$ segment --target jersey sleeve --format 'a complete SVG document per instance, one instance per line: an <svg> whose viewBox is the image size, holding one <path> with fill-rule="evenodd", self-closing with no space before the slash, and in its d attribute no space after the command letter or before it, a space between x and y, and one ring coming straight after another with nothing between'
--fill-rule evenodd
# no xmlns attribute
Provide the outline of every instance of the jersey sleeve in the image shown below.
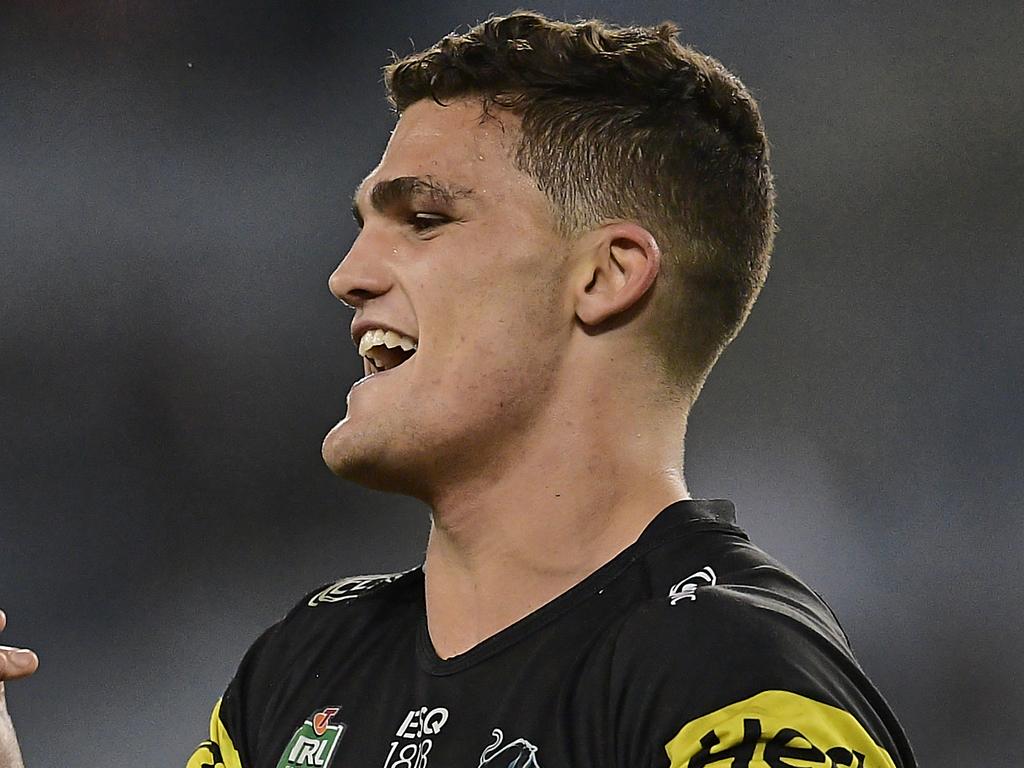
<svg viewBox="0 0 1024 768"><path fill-rule="evenodd" d="M215 704L210 718L208 738L200 743L186 763L186 768L252 768L255 764L256 739L263 713L276 688L280 657L283 651L282 627L287 617L263 632L248 650L223 695Z"/></svg>
<svg viewBox="0 0 1024 768"><path fill-rule="evenodd" d="M230 734L223 722L220 713L223 699L219 699L213 709L210 720L209 733L209 738L200 743L186 764L186 768L243 768L241 758Z"/></svg>
<svg viewBox="0 0 1024 768"><path fill-rule="evenodd" d="M913 756L898 724L885 703L845 648L793 611L755 590L719 586L697 590L692 599L645 602L625 624L614 645L610 691L616 765L644 768L783 768L787 766L843 768L914 768Z"/></svg>

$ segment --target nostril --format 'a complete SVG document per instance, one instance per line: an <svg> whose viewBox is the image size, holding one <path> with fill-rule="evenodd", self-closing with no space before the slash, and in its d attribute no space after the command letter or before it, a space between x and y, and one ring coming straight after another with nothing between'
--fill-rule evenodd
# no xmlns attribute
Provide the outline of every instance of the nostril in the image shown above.
<svg viewBox="0 0 1024 768"><path fill-rule="evenodd" d="M362 306L366 301L378 295L371 291L363 289L351 289L338 296L341 301L348 306L354 308Z"/></svg>

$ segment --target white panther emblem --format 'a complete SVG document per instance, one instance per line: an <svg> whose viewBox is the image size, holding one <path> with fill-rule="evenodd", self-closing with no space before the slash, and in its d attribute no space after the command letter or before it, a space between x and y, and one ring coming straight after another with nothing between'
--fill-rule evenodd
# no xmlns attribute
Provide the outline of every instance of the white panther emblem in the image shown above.
<svg viewBox="0 0 1024 768"><path fill-rule="evenodd" d="M536 758L538 748L525 739L520 738L501 746L504 737L501 729L495 728L491 734L496 740L482 751L478 768L540 768Z"/></svg>

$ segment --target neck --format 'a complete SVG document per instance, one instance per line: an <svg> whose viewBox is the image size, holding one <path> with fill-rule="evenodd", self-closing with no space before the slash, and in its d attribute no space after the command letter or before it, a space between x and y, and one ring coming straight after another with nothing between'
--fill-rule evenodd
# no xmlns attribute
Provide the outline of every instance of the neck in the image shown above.
<svg viewBox="0 0 1024 768"><path fill-rule="evenodd" d="M516 443L514 454L492 464L494 471L446 489L444 494L429 501L434 515L425 560L427 623L434 649L442 659L460 654L538 609L588 576L634 542L657 513L673 502L688 498L681 465L685 410L671 415L661 413L627 423L626 411L619 411L619 421L610 424L607 413L589 423L539 425L526 440Z"/></svg>

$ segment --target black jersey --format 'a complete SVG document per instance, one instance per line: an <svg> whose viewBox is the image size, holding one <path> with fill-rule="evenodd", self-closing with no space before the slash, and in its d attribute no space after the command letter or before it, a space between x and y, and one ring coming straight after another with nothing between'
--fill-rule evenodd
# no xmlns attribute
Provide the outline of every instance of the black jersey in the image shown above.
<svg viewBox="0 0 1024 768"><path fill-rule="evenodd" d="M423 571L346 579L312 592L253 644L211 716L210 735L188 762L188 768L658 768L769 768L827 766L854 768L913 768L915 759L895 717L853 657L843 630L820 597L747 539L728 500L687 500L672 504L655 518L636 542L564 594L461 655L441 660L433 649L426 629Z"/></svg>

